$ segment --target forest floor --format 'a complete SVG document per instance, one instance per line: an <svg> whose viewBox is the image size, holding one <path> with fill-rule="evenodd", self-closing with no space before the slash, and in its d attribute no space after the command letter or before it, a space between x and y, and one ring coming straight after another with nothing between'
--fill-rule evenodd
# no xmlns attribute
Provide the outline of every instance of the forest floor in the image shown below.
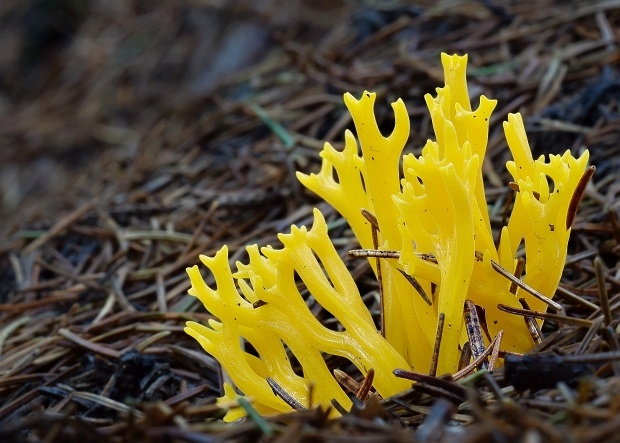
<svg viewBox="0 0 620 443"><path fill-rule="evenodd" d="M144 1L5 0L0 7L0 252L0 440L45 442L386 441L620 441L620 348L617 330L620 318L620 50L620 1L578 2L425 1L414 7L403 1L166 1L154 6ZM576 157L587 147L596 170L574 220L565 271L555 300L562 305L566 318L549 317L543 326L544 341L534 350L529 373L519 390L507 382L501 369L474 379L466 389L444 378L429 377L399 398L359 405L340 419L328 419L321 408L275 417L256 417L229 426L220 420L224 412L214 404L221 390L219 365L182 331L187 319L205 323L212 316L189 294L185 269L228 244L232 262L244 256L246 244L278 245L277 233L311 222L312 208L318 205L336 229L331 233L344 257L356 243L336 212L299 184L294 171L317 172L324 141L342 148L344 130L354 128L341 96L376 90L378 125L388 134L394 122L390 103L401 97L407 105L412 128L406 151L418 153L426 140L435 138L422 95L444 85L439 53L469 53L469 94L497 99L483 172L494 229L500 229L504 203L511 192L505 162L511 158L501 128L508 112L522 112L534 156L572 152ZM540 389L534 380L548 376L536 354L556 357L557 382ZM560 372L565 365L588 371L588 377L563 377ZM356 273L363 291L375 291L367 270Z"/></svg>

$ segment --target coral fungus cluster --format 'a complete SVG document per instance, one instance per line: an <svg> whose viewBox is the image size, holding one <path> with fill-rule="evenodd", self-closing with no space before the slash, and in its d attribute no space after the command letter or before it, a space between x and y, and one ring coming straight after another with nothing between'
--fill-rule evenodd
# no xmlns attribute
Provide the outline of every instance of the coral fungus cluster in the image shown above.
<svg viewBox="0 0 620 443"><path fill-rule="evenodd" d="M364 92L360 100L347 93L344 98L356 128L357 138L347 130L344 150L338 151L327 143L321 154L324 163L319 174L297 174L302 183L330 204L348 221L375 273L381 276L382 331L378 330L346 266L329 239L328 228L320 211L315 209L312 229L292 227L290 233L279 236L283 248L248 246L249 263L236 263L236 273L231 270L226 246L213 257L200 256L202 263L213 273L217 288L207 286L197 266L187 269L193 286L189 293L199 298L214 317L207 326L188 321L186 331L222 364L234 386L227 384L220 404L232 406L239 395L247 396L259 412L270 415L308 406L312 389L312 403L327 405L334 399L347 410L352 402L325 363L326 353L346 358L365 376L373 369L372 388L383 398L407 389L411 383L394 375L395 368L440 374L456 372L464 345L469 340L464 314L465 304L472 302L486 317L485 346L502 331L501 350L525 353L535 344L525 319L500 310L498 305L521 308L520 298L532 309L545 311L550 300L535 293L554 296L565 262L573 198L587 165L588 152L575 159L570 153L533 160L520 114L510 114L503 127L514 160L507 163L515 192L512 212L496 246L492 231L483 185L482 166L487 145L489 118L497 102L482 96L477 110L471 109L465 76L467 57L442 55L446 86L437 89L436 97L425 96L437 140L427 142L419 156L402 154L411 126L403 100L394 102L395 128L387 138L380 133L374 115L375 94ZM313 316L295 281L300 279L309 293L340 325L328 328ZM232 407L225 418L229 421L244 415L244 410ZM515 275L523 283L517 286L496 269ZM301 364L302 376L292 368L289 352ZM517 259L525 256L524 268Z"/></svg>

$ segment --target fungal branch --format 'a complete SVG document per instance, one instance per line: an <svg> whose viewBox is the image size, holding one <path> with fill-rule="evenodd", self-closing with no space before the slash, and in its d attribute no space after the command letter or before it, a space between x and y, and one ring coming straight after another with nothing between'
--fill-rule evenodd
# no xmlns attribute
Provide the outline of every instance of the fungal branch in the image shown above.
<svg viewBox="0 0 620 443"><path fill-rule="evenodd" d="M293 227L291 234L280 234L279 238L285 247L281 249L249 247L249 264L237 264L238 272L232 274L229 266L227 249L223 248L212 258L201 256L201 260L215 276L217 289L212 289L205 284L197 266L188 269L192 283L190 294L198 297L220 321L211 320L208 327L188 321L186 332L195 338L209 354L213 355L227 371L237 388L254 399L256 408L262 413L271 414L290 410L290 405L273 391L273 381L300 404L307 406L309 402L309 381L313 386L313 399L319 404L329 404L333 398L345 407L351 407L351 402L332 375L325 362L323 354L337 355L349 359L363 375L372 369L384 375L372 385L381 396L389 396L408 388L408 383L395 377L392 372L395 367L407 366L406 360L376 331L373 319L363 302L354 281L328 237L326 224L320 211L314 210L315 221L312 229ZM296 274L319 304L333 315L342 327L342 331L330 330L319 322L305 303L295 281ZM286 345L303 367L303 378L295 374L285 350ZM244 341L252 345L259 355L251 355L239 345ZM234 413L227 418L232 419L238 417Z"/></svg>
<svg viewBox="0 0 620 443"><path fill-rule="evenodd" d="M231 272L226 246L213 257L201 256L201 261L214 274L217 288L208 287L196 266L188 269L192 286L191 291L217 319L205 326L189 321L185 330L222 364L234 386L226 384L221 406L234 406L239 395L248 396L259 413L272 414L308 407L312 404L337 405L333 415L352 406L346 390L362 399L384 397L403 391L423 374L465 374L482 365L497 366L499 351L527 352L540 337L537 320L549 306L558 311L562 307L551 300L563 271L571 225L577 205L593 169L587 169L588 152L575 159L570 153L533 160L520 114L510 114L503 128L514 159L507 164L516 194L512 213L495 246L481 173L488 140L489 120L497 101L480 97L478 109L471 110L465 76L467 57L442 55L446 85L426 98L436 138L427 142L419 156L402 154L411 127L403 100L394 102L395 128L388 137L380 133L374 114L375 93L364 92L359 100L346 93L343 99L353 119L358 138L346 130L344 150L338 151L327 142L322 152L322 169L316 174L297 174L301 183L327 201L347 220L362 249L348 255L368 258L381 287L382 327L378 331L352 277L329 239L327 226L321 212L315 209L312 229L292 227L290 234L279 234L283 248L248 246L249 263L236 263L237 272ZM302 294L304 288L338 322L337 330L327 328L313 316ZM347 358L365 378L361 382L324 363L326 354ZM231 421L245 414L240 408L231 408L225 419ZM292 367L291 353L302 367ZM526 260L516 258L524 251Z"/></svg>

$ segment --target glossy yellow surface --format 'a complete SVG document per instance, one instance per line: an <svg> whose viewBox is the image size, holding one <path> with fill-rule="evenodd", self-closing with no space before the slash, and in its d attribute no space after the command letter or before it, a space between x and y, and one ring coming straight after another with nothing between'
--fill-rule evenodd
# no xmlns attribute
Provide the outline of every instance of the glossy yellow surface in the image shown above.
<svg viewBox="0 0 620 443"><path fill-rule="evenodd" d="M319 174L297 174L301 182L333 206L349 223L362 248L373 249L370 224L361 213L362 207L375 215L379 225L379 249L401 251L400 259L381 260L386 331L384 339L377 330L352 278L329 238L327 225L317 209L312 229L292 227L291 233L279 236L283 249L248 247L249 264L236 263L237 272L231 272L226 246L212 258L201 256L201 260L215 277L217 290L206 285L197 266L187 269L192 283L190 294L197 296L217 319L205 326L189 321L186 331L220 362L237 389L252 400L258 412L268 415L292 410L290 406L275 395L265 379L269 376L301 404L308 406L311 383L313 404L329 405L333 398L346 408L352 404L325 364L325 353L349 359L364 376L371 367L375 372L373 388L384 397L406 389L411 384L392 375L394 368L429 372L439 313L446 314L437 374L456 372L462 344L467 340L462 316L466 298L483 308L491 337L504 330L501 349L524 353L534 345L523 318L499 311L498 304L520 307L518 299L524 297L533 309L546 310L545 304L519 289L515 295L509 292L510 282L492 269L491 259L510 272L515 272L517 254L524 249L526 261L524 282L551 298L556 290L563 269L570 230L565 228L569 203L588 162L587 150L578 160L569 153L533 160L519 113L509 115L503 129L514 160L506 165L519 187L511 216L497 248L492 234L481 171L487 145L489 118L497 102L481 96L477 110L471 109L465 75L467 57L442 55L446 85L425 98L432 120L436 141L428 141L419 156L402 154L411 129L404 101L394 102L395 128L387 138L379 131L374 114L375 93L364 92L359 100L345 93L344 101L352 116L358 138L346 131L344 151L337 151L327 143L321 154L324 163ZM338 328L323 326L309 310L304 299L304 289L337 319ZM433 299L430 307L399 271L413 275ZM220 405L233 405L238 393L227 383ZM291 369L288 352L294 354L304 370L301 377ZM225 419L231 421L245 414L238 408L231 408ZM245 342L253 345L258 357L245 351ZM422 254L433 254L437 263L423 259ZM482 262L475 259L476 251L485 254ZM376 259L369 260L376 273ZM258 300L265 304L253 307Z"/></svg>

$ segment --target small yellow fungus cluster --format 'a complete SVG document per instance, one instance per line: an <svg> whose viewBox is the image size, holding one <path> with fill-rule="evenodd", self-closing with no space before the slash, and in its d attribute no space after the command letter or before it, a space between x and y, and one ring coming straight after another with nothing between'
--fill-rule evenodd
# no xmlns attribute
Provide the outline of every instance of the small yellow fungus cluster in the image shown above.
<svg viewBox="0 0 620 443"><path fill-rule="evenodd" d="M586 168L588 152L575 159L570 153L533 160L520 114L510 114L503 128L514 160L507 163L516 193L512 213L496 247L492 233L481 171L487 143L490 116L497 102L482 96L477 110L471 109L465 76L467 57L442 55L446 85L426 97L437 141L428 141L419 156L402 154L410 132L409 116L401 99L392 104L396 122L392 134L385 138L378 129L373 110L375 94L365 92L359 100L348 94L343 97L355 124L361 152L353 133L345 132L345 148L340 153L327 143L321 154L324 163L319 174L297 174L303 184L327 201L347 220L363 249L398 252L386 260L369 259L375 273L381 272L383 331L378 331L354 281L329 238L327 226L321 212L315 209L312 229L292 227L290 234L279 234L283 248L248 246L249 263L236 263L236 273L231 270L226 246L213 257L200 256L202 262L214 275L217 288L208 287L196 266L188 269L192 285L191 291L216 318L206 326L189 321L185 330L222 364L235 388L227 384L220 405L233 406L239 394L249 397L258 411L268 415L292 410L291 402L306 407L311 404L329 405L333 398L346 409L352 403L325 363L325 354L347 358L364 376L374 369L373 389L383 398L407 389L411 383L392 374L396 368L428 373L434 363L438 375L457 371L462 348L468 338L463 315L466 299L484 310L488 334L485 344L503 330L502 350L526 353L535 343L523 318L498 310L498 304L521 308L520 297L534 310L547 310L545 302L514 286L493 268L498 266L510 273L517 272L517 255L525 252L524 284L549 297L555 293L563 269L570 230L571 202ZM340 328L328 328L313 316L300 291L299 279L314 299L338 321ZM228 422L246 414L239 408L231 408L225 418ZM295 372L288 357L293 354L301 366L304 375ZM292 399L287 402L273 391L274 383ZM440 347L435 346L441 316ZM362 214L362 208L373 215L377 222ZM254 353L246 352L246 342L254 348ZM419 289L410 284L413 277Z"/></svg>

